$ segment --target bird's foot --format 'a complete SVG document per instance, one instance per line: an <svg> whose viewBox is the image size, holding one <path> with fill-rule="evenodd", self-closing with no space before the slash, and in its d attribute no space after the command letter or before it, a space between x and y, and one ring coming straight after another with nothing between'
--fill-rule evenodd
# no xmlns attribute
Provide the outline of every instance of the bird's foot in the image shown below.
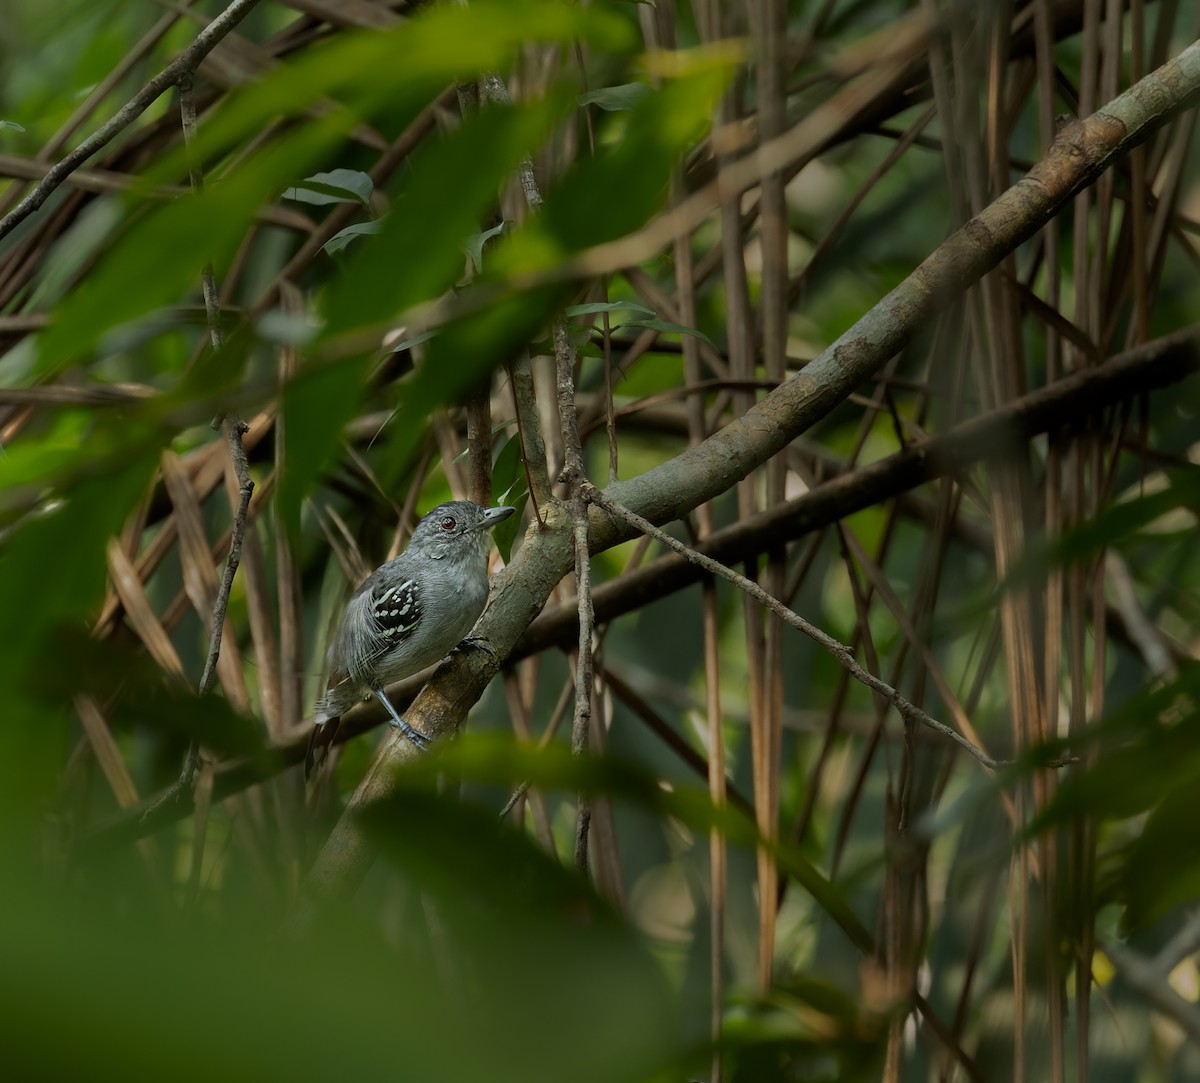
<svg viewBox="0 0 1200 1083"><path fill-rule="evenodd" d="M483 636L468 636L453 648L452 652L465 652L469 650L480 650L494 657L495 653L490 644Z"/></svg>
<svg viewBox="0 0 1200 1083"><path fill-rule="evenodd" d="M428 750L430 746L430 738L412 727L399 713L380 685L370 686L370 691L387 711L389 724L398 729L417 747L422 750Z"/></svg>
<svg viewBox="0 0 1200 1083"><path fill-rule="evenodd" d="M400 731L415 745L423 751L428 751L431 746L431 739L410 725L405 719L401 718L389 718L389 724Z"/></svg>

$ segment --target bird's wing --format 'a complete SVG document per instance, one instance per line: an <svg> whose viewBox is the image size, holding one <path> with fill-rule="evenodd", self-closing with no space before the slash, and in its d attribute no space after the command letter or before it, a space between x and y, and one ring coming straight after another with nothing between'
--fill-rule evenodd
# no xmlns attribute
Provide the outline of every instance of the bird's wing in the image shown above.
<svg viewBox="0 0 1200 1083"><path fill-rule="evenodd" d="M422 616L422 603L421 592L415 579L405 578L385 586L376 587L371 593L371 612L389 647L409 637L415 630Z"/></svg>
<svg viewBox="0 0 1200 1083"><path fill-rule="evenodd" d="M417 583L412 578L401 576L373 577L361 587L348 604L330 650L330 687L342 682L349 682L357 690L375 669L377 660L414 633L421 615L422 601Z"/></svg>
<svg viewBox="0 0 1200 1083"><path fill-rule="evenodd" d="M349 602L330 652L330 671L326 692L318 711L327 717L317 719L306 756L306 779L310 776L337 734L339 713L350 705L362 682L373 670L376 659L413 634L421 618L422 610L420 589L414 579L401 576L392 576L384 582L368 580Z"/></svg>

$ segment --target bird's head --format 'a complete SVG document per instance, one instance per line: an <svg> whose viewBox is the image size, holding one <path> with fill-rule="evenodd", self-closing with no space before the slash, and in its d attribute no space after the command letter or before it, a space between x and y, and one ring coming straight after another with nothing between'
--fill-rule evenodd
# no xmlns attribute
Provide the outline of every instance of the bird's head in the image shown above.
<svg viewBox="0 0 1200 1083"><path fill-rule="evenodd" d="M450 501L439 505L426 514L414 529L407 551L417 550L432 559L442 559L459 556L466 557L476 554L486 554L489 543L488 531L516 511L511 505L485 508L471 501Z"/></svg>

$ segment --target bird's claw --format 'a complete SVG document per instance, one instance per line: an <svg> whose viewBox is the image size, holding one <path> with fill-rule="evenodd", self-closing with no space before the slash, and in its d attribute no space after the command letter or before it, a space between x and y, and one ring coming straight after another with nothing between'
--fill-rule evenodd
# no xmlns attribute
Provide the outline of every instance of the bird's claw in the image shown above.
<svg viewBox="0 0 1200 1083"><path fill-rule="evenodd" d="M388 718L389 724L400 731L411 742L423 751L429 750L431 743L431 738L412 727L404 718L394 719Z"/></svg>
<svg viewBox="0 0 1200 1083"><path fill-rule="evenodd" d="M457 651L464 652L470 650L480 650L494 657L495 653L490 644L483 636L468 636L453 648L453 651Z"/></svg>

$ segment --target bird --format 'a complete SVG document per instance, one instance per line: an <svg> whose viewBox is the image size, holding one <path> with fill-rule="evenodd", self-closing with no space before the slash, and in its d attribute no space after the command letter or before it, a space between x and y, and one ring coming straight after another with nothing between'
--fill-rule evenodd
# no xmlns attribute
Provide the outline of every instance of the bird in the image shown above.
<svg viewBox="0 0 1200 1083"><path fill-rule="evenodd" d="M388 712L391 724L422 749L428 748L429 738L415 729L399 713L384 691L385 685L423 670L465 642L485 607L489 592L487 568L491 529L514 513L515 508L505 505L487 508L471 501L457 500L438 504L418 522L403 553L377 568L350 597L328 651L328 679L326 689L318 703L304 767L307 780L334 740L341 715L361 699L372 694Z"/></svg>

